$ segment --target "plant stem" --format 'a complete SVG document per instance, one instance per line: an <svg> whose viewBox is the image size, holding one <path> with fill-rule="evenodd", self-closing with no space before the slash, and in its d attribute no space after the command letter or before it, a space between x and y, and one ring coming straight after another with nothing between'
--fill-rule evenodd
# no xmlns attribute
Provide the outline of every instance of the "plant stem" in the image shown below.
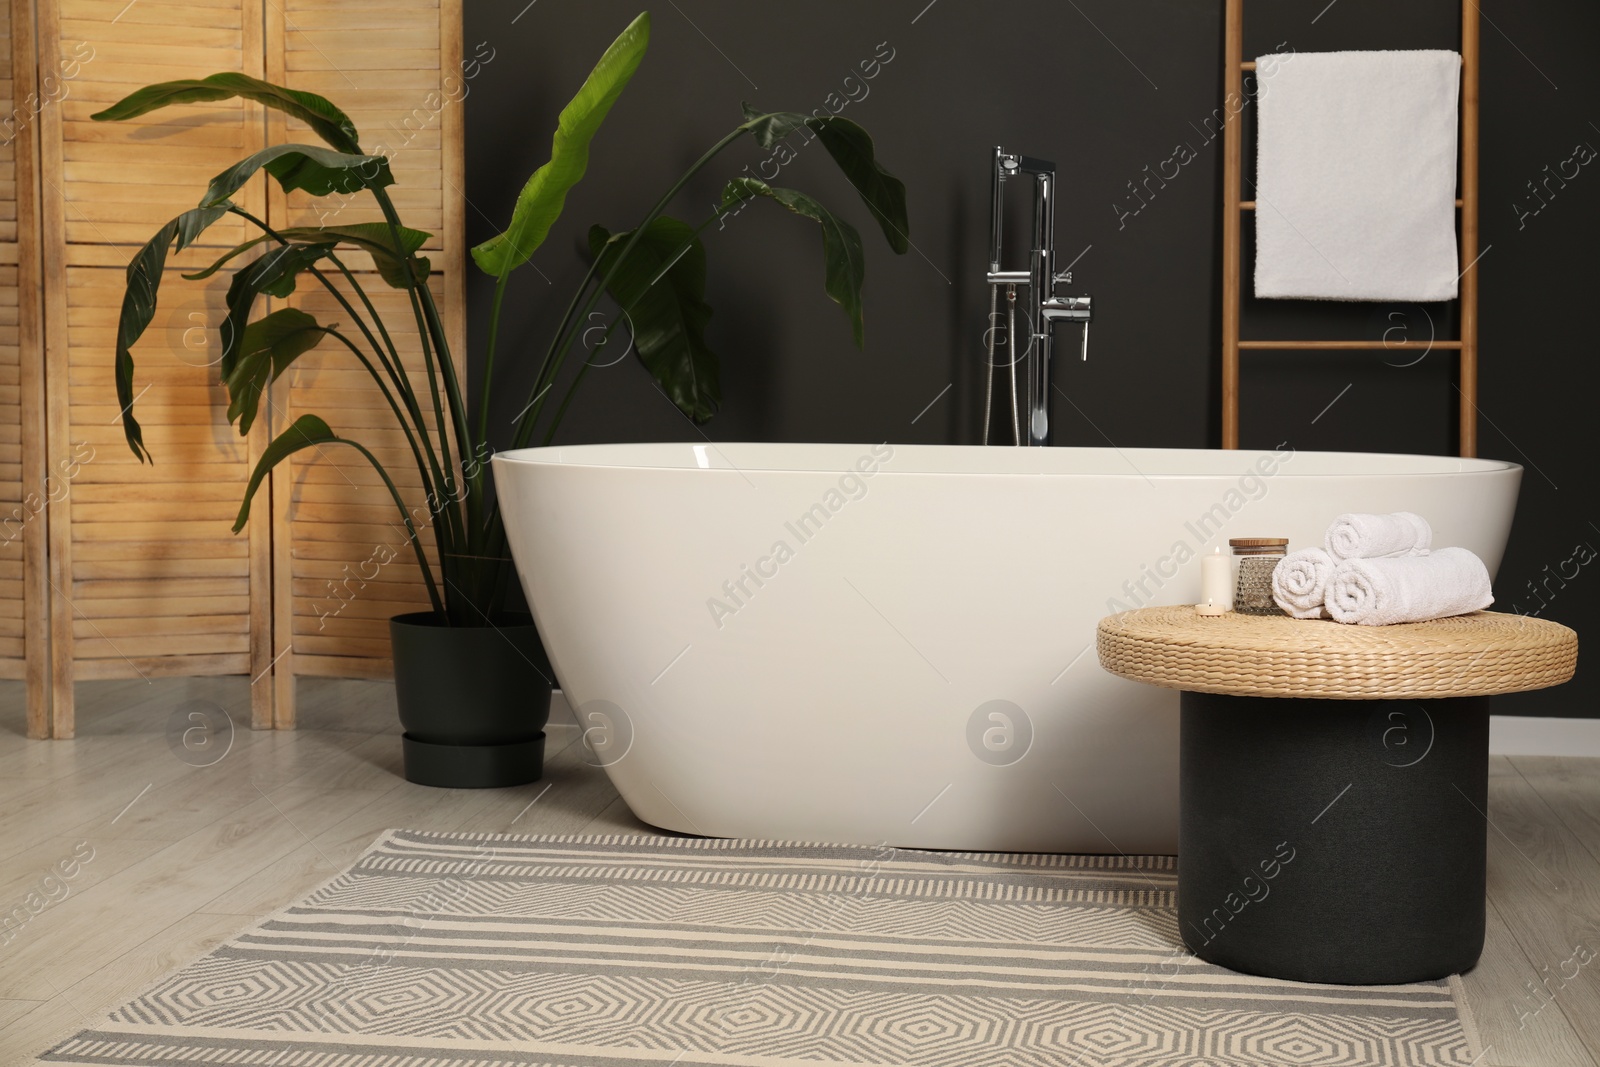
<svg viewBox="0 0 1600 1067"><path fill-rule="evenodd" d="M489 327L485 363L482 379L476 447L482 448L488 440L488 426L494 367L502 306L510 274L508 268L496 280ZM473 461L475 465L469 480L471 487L469 499L468 521L472 529L471 544L475 551L483 551L486 544L478 539L489 536L482 523L482 509L487 496L484 490L485 459L477 455L475 450ZM504 579L497 564L492 578L491 603L493 607Z"/></svg>
<svg viewBox="0 0 1600 1067"><path fill-rule="evenodd" d="M502 305L511 271L507 269L496 280L489 322L483 378L484 386L480 400L477 432L479 440L487 440L491 390L487 387L493 380L493 373Z"/></svg>
<svg viewBox="0 0 1600 1067"><path fill-rule="evenodd" d="M574 397L578 387L589 369L594 365L591 358L584 361L574 379L566 391L553 417L542 442L542 446L548 446ZM608 323L603 339L595 346L598 350L607 342L618 324L628 313L630 309L624 309Z"/></svg>
<svg viewBox="0 0 1600 1067"><path fill-rule="evenodd" d="M433 609L442 618L447 617L445 606L434 580L413 521L396 487L382 465L370 451L354 440L335 437L335 441L349 445L366 457L383 480L403 518L420 568L423 574ZM441 548L441 571L443 565Z"/></svg>
<svg viewBox="0 0 1600 1067"><path fill-rule="evenodd" d="M481 464L476 460L479 445L474 443L452 355L444 329L443 320L430 289L424 280L419 289L429 328L433 335L435 348L440 355L440 364L454 425L463 468L467 466L469 453L473 458L475 474L481 475ZM469 480L464 501L468 508L467 551L471 551L477 537L472 521L477 499L472 484L481 485L481 477Z"/></svg>
<svg viewBox="0 0 1600 1067"><path fill-rule="evenodd" d="M400 358L398 350L391 337L381 316L354 275L338 257L330 252L327 258L339 269L357 295L372 318L392 360L390 373L402 395L406 398L419 427L424 425L420 409L416 403L408 375Z"/></svg>
<svg viewBox="0 0 1600 1067"><path fill-rule="evenodd" d="M328 258L335 263L371 313L393 356L393 367L386 363L397 391L406 402L408 411L427 448L427 455L433 471L433 478L424 477L430 500L441 499L450 484L433 449L426 422L398 353L383 324L381 317L354 276L342 262L330 254ZM360 318L349 304L315 268L307 268L318 277L346 310L360 322ZM451 525L450 536L458 538L465 536L457 515L450 509L443 519ZM441 511L430 506L437 534ZM368 338L372 340L370 331L366 331Z"/></svg>
<svg viewBox="0 0 1600 1067"><path fill-rule="evenodd" d="M345 344L368 371L371 375L394 413L413 453L419 472L425 484L429 484L429 473L420 447L398 404L380 375L365 354L347 337L332 327L323 327L326 333ZM438 528L435 524L435 533L438 537Z"/></svg>
<svg viewBox="0 0 1600 1067"><path fill-rule="evenodd" d="M444 374L445 389L456 424L462 467L461 489L466 522L465 550L457 555L459 559L470 559L471 591L468 599L480 615L485 614L479 601L487 601L492 606L499 563L486 575L481 563L483 531L480 519L484 496L484 458L480 454L485 442L474 443L442 318L429 287L424 282L419 290Z"/></svg>
<svg viewBox="0 0 1600 1067"><path fill-rule="evenodd" d="M404 264L413 284L406 289L412 300L423 342L425 356L429 355L429 339L438 358L438 372L443 381L450 408L451 420L463 457L470 437L470 424L467 418L457 373L442 320L426 277L417 277L413 261L407 259ZM400 245L398 215L386 194L379 190L372 190L384 213L397 249ZM438 416L444 426L442 413ZM435 392L436 407L439 398Z"/></svg>
<svg viewBox="0 0 1600 1067"><path fill-rule="evenodd" d="M426 319L418 288L426 289L426 281L416 278L409 260L405 263L412 282L406 289L418 330L433 404L447 495L452 502L456 497L456 472L449 440L452 427L446 420L440 394L438 371L435 366L431 325ZM398 215L386 194L380 188L370 188L389 226L396 251L404 247L399 235L400 225ZM441 567L448 584L449 571L445 564L446 545L440 544ZM458 423L454 426L459 440L464 440L465 428ZM440 352L441 361L449 361L449 352ZM452 366L449 372L453 380L454 371Z"/></svg>
<svg viewBox="0 0 1600 1067"><path fill-rule="evenodd" d="M471 426L466 413L463 395L442 318L427 282L424 278L419 282L417 291L422 301L429 330L433 337L435 346L441 358L440 366L460 447L464 457L467 442L471 440Z"/></svg>

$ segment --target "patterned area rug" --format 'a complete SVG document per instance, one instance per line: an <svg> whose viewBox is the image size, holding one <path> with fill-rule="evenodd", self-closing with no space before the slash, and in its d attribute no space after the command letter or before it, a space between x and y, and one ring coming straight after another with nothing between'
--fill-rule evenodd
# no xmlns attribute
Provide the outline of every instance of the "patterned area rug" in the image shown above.
<svg viewBox="0 0 1600 1067"><path fill-rule="evenodd" d="M525 837L389 831L356 864L305 899L227 943L46 1054L47 1061L88 1064L244 1064L277 1067L780 1067L787 1064L988 1067L1189 1067L1233 1065L1468 1065L1472 1049L1450 982L1371 988L1296 984L1243 976L1202 963L1179 946L1174 915L1175 862L1172 858L933 853L892 849L634 837Z"/></svg>

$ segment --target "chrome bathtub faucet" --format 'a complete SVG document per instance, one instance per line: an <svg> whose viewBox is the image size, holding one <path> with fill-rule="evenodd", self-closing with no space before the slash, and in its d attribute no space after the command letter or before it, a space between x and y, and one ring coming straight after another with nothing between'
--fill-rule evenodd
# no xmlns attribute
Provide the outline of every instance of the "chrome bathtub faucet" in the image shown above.
<svg viewBox="0 0 1600 1067"><path fill-rule="evenodd" d="M1016 394L1016 375L1026 374L1026 444L1038 446L1050 444L1050 398L1053 328L1059 322L1082 323L1082 359L1087 359L1089 321L1093 318L1090 296L1056 296L1055 285L1071 281L1071 271L1056 272L1054 230L1056 183L1055 163L1007 152L998 145L994 149L991 194L991 255L986 280L991 289L991 320L986 334L989 357L985 392L984 441L987 445L996 347L995 312L1001 287L1005 287L1008 307L1014 306L1017 288L1026 287L1028 294L1024 310L1027 346L1019 353L1013 324L1005 330L1011 354L1007 365L1013 398ZM1002 270L1004 183L1025 174L1034 177L1033 234L1030 267L1026 270ZM1013 444L1023 444L1024 429L1012 420Z"/></svg>

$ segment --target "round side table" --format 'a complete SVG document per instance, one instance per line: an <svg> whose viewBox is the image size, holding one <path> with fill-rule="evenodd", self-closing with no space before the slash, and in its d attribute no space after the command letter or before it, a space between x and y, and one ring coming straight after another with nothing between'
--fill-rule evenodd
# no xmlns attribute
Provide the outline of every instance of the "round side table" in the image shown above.
<svg viewBox="0 0 1600 1067"><path fill-rule="evenodd" d="M1300 981L1351 984L1396 984L1440 978L1476 964L1484 938L1489 696L1561 684L1575 673L1578 637L1569 627L1523 616L1483 612L1423 623L1361 628L1327 621L1239 615L1200 617L1189 605L1131 610L1100 620L1096 647L1104 669L1132 680L1181 690L1179 924L1184 941L1198 957L1237 971Z"/></svg>

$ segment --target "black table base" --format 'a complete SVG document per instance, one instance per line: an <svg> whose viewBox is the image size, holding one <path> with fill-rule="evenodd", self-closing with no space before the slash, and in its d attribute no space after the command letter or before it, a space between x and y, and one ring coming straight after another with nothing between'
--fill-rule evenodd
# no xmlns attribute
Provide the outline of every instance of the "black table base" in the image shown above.
<svg viewBox="0 0 1600 1067"><path fill-rule="evenodd" d="M1239 697L1185 692L1182 697L1180 845L1178 915L1183 941L1202 959L1242 972L1301 981L1350 984L1393 984L1435 979L1470 969L1481 954L1484 936L1489 698L1485 697L1416 701L1343 701Z"/></svg>

